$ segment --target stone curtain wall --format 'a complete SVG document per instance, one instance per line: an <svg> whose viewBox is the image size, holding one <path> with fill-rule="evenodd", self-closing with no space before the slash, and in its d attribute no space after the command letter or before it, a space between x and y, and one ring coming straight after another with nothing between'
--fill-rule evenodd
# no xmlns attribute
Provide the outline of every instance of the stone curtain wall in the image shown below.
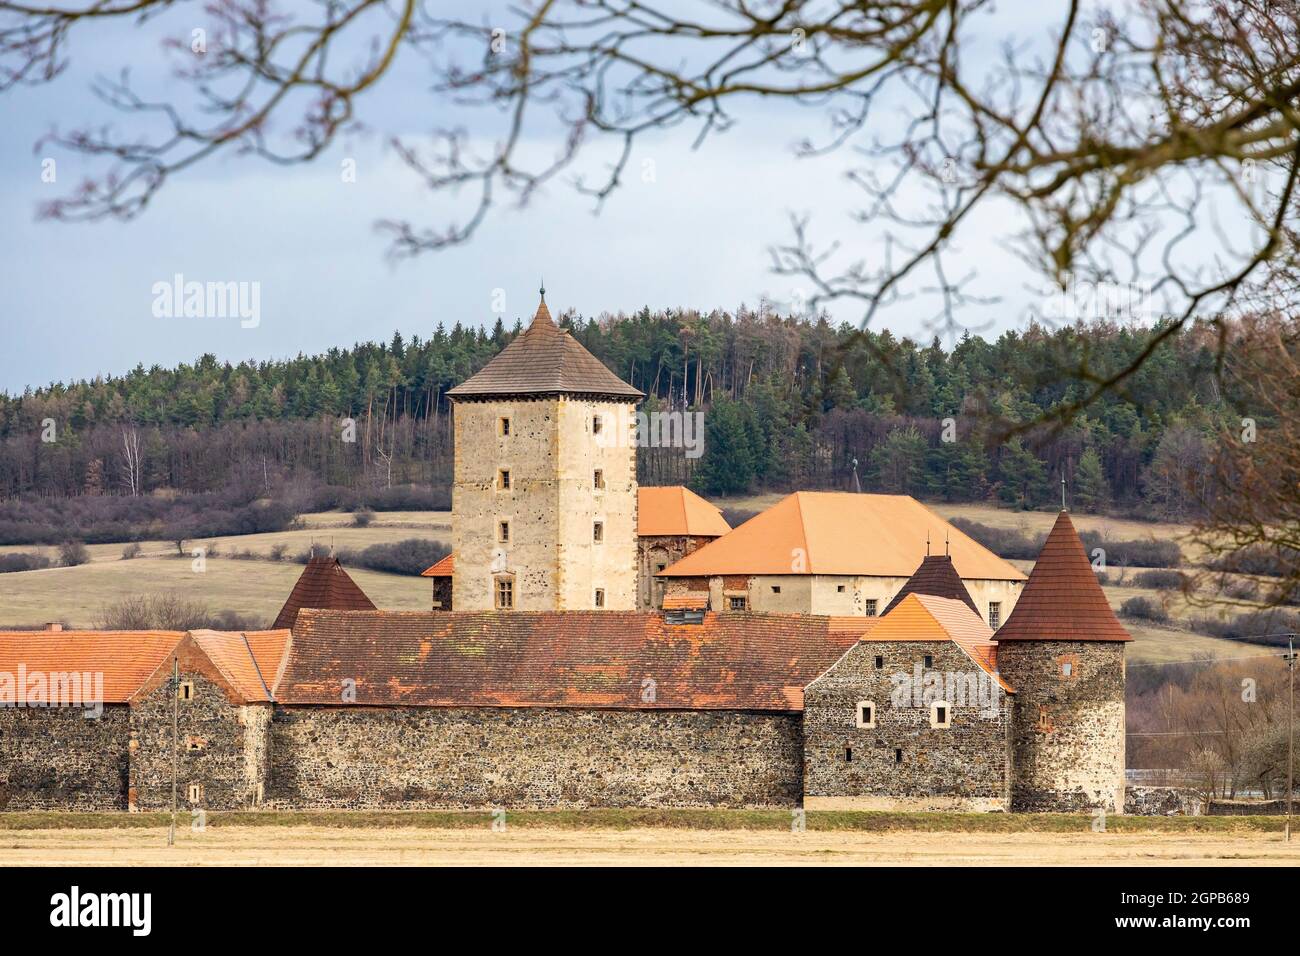
<svg viewBox="0 0 1300 956"><path fill-rule="evenodd" d="M194 681L194 699L179 701L177 761L178 806L183 809L240 809L254 804L270 760L267 752L270 705L233 705L221 688L204 676L182 671L181 681ZM132 804L138 810L158 810L170 808L172 788L172 686L167 680L132 706L130 780ZM196 802L189 799L189 784L201 784L202 795Z"/></svg>
<svg viewBox="0 0 1300 956"><path fill-rule="evenodd" d="M981 669L952 642L860 642L805 690L804 733L806 807L815 808L1006 809L1009 793L1009 700L998 688L994 718L952 700L951 727L932 729L930 706L893 706L894 674L912 674L928 653L934 666L924 673L968 675L976 681ZM857 703L864 700L875 703L875 728L857 728ZM883 657L883 668L874 666L877 655ZM901 763L896 756L896 749L902 749Z"/></svg>
<svg viewBox="0 0 1300 956"><path fill-rule="evenodd" d="M1009 641L998 646L999 671L1017 690L1013 720L1014 766L1011 809L1029 811L1083 811L1100 808L1110 812L1123 812L1125 777L1124 644L1116 642ZM1062 663L1071 662L1073 676L1062 676Z"/></svg>
<svg viewBox="0 0 1300 956"><path fill-rule="evenodd" d="M125 810L128 768L129 708L125 705L106 705L99 719L87 719L82 708L0 708L0 810Z"/></svg>
<svg viewBox="0 0 1300 956"><path fill-rule="evenodd" d="M633 711L558 709L497 709L278 707L272 725L270 804L279 807L375 808L379 807L522 808L538 807L797 806L801 795L801 736L799 715L716 711Z"/></svg>

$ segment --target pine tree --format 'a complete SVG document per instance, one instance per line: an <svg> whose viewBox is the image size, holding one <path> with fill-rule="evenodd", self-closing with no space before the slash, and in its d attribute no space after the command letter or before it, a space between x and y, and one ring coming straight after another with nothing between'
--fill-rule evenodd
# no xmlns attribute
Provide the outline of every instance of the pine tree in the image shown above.
<svg viewBox="0 0 1300 956"><path fill-rule="evenodd" d="M999 494L1003 501L1020 509L1031 508L1042 502L1045 498L1047 486L1045 465L1034 454L1023 446L1019 437L1010 440L1004 448L999 465L1001 484Z"/></svg>
<svg viewBox="0 0 1300 956"><path fill-rule="evenodd" d="M1083 451L1075 471L1075 497L1084 509L1093 513L1103 511L1110 501L1110 490L1105 477L1101 459L1096 449L1090 446Z"/></svg>
<svg viewBox="0 0 1300 956"><path fill-rule="evenodd" d="M705 494L726 495L743 493L749 490L754 479L755 455L751 442L751 434L739 403L729 400L719 400L713 404L706 415L705 443L703 456L692 477L692 483Z"/></svg>

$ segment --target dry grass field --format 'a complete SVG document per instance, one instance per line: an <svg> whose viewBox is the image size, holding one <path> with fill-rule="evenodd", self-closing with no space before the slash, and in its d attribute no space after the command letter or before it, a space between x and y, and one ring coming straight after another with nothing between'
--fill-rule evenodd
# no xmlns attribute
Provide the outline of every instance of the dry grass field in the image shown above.
<svg viewBox="0 0 1300 956"><path fill-rule="evenodd" d="M181 827L175 847L167 847L164 828L92 830L72 829L0 831L0 866L46 865L113 866L146 865L222 866L417 865L893 865L926 866L990 865L1255 866L1300 864L1300 842L1283 843L1278 834L1257 832L1019 833L1015 834L905 831L869 832L844 831L698 830L679 828L587 829L511 829L495 832L486 824L474 829L405 828L358 829L311 826L273 827L210 826L200 834Z"/></svg>
<svg viewBox="0 0 1300 956"><path fill-rule="evenodd" d="M314 543L332 544L338 550L359 550L371 545L420 536L450 542L451 516L448 512L376 512L369 527L354 527L351 513L327 512L303 515L298 528L282 532L218 538L189 544L215 544L218 556L208 559L204 575L193 574L190 559L177 558L174 542L142 541L140 557L123 561L121 544L89 545L90 565L0 575L0 625L36 625L61 618L74 626L92 626L101 607L126 593L176 590L207 604L213 612L227 609L271 619L279 609L302 568L294 562L248 561L231 559L231 553L248 551L266 557L278 545L294 556ZM1198 607L1176 592L1134 588L1129 584L1104 589L1116 610L1128 598L1141 595L1167 606L1173 627L1128 623L1136 640L1129 657L1135 662L1180 660L1204 656L1231 656L1254 651L1237 643L1190 632L1183 627L1192 616L1227 613L1232 609ZM380 608L421 611L429 606L430 583L422 579L356 569L349 570ZM1046 533L1055 517L1049 512L1013 512L986 505L932 505L944 518L961 517L1026 533ZM1082 530L1100 530L1119 538L1173 538L1185 544L1188 527L1077 515L1073 519ZM783 496L769 494L717 501L719 505L754 509L771 505ZM37 551L55 559L57 548L5 545L0 552ZM1032 562L1014 561L1026 573Z"/></svg>

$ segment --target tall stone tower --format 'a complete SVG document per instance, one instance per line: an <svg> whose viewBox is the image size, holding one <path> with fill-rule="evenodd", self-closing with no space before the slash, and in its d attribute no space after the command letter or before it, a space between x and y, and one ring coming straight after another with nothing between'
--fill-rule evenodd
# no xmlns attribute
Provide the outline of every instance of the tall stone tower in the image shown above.
<svg viewBox="0 0 1300 956"><path fill-rule="evenodd" d="M454 409L453 533L455 560L452 603L456 611L636 609L637 484L633 413L642 393L618 378L551 318L541 289L542 301L530 326L474 376L447 392Z"/></svg>
<svg viewBox="0 0 1300 956"><path fill-rule="evenodd" d="M1012 810L1029 811L1123 810L1125 779L1125 645L1131 639L1110 608L1067 512L1060 512L1012 613L996 633L998 673L1015 688L1012 723Z"/></svg>

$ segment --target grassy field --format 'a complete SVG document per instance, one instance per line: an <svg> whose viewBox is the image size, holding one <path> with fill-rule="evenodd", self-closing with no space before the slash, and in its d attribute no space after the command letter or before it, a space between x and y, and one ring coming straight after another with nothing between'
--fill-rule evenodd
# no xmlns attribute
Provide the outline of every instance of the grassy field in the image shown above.
<svg viewBox="0 0 1300 956"><path fill-rule="evenodd" d="M211 813L204 830L196 832L182 819L175 847L166 846L166 820L163 814L0 814L0 866L45 865L635 865L1181 865L1300 865L1300 842L1283 843L1278 818L1111 817L1106 832L1093 832L1091 817L1067 815L843 813L807 813L805 830L792 829L790 811L634 811L510 812L503 828L494 828L491 815L479 812L343 813Z"/></svg>
<svg viewBox="0 0 1300 956"><path fill-rule="evenodd" d="M177 558L174 542L141 542L142 555L130 561L122 560L122 544L90 545L90 565L0 575L0 624L33 625L60 618L75 626L91 626L103 605L126 593L177 590L206 603L213 612L228 609L270 620L280 608L302 567L293 562L237 561L228 555L245 551L264 556L280 545L292 556L307 550L313 543L332 544L337 550L353 550L410 537L425 537L450 542L452 516L447 512L379 512L367 528L354 527L351 513L327 512L303 515L298 528L281 532L220 538L186 544L215 544L218 556L208 559L205 574L193 574L190 560ZM1129 656L1135 663L1250 653L1242 644L1189 632L1185 626L1193 616L1230 613L1232 609L1198 607L1179 593L1131 587L1131 571L1128 584L1105 587L1108 600L1117 610L1125 600L1140 595L1165 605L1171 616L1171 626L1129 623L1135 642ZM380 607L398 610L427 609L431 585L422 579L350 568L358 582ZM1047 512L1013 512L987 505L932 505L945 518L959 517L1031 534L1047 532L1055 516ZM1164 525L1080 515L1073 518L1079 527L1126 539L1171 537L1182 542L1189 529L1183 525ZM720 505L750 508L766 507L783 496L772 494L719 501ZM55 559L55 549L5 545L0 551L38 551ZM1033 562L1013 561L1027 573Z"/></svg>

